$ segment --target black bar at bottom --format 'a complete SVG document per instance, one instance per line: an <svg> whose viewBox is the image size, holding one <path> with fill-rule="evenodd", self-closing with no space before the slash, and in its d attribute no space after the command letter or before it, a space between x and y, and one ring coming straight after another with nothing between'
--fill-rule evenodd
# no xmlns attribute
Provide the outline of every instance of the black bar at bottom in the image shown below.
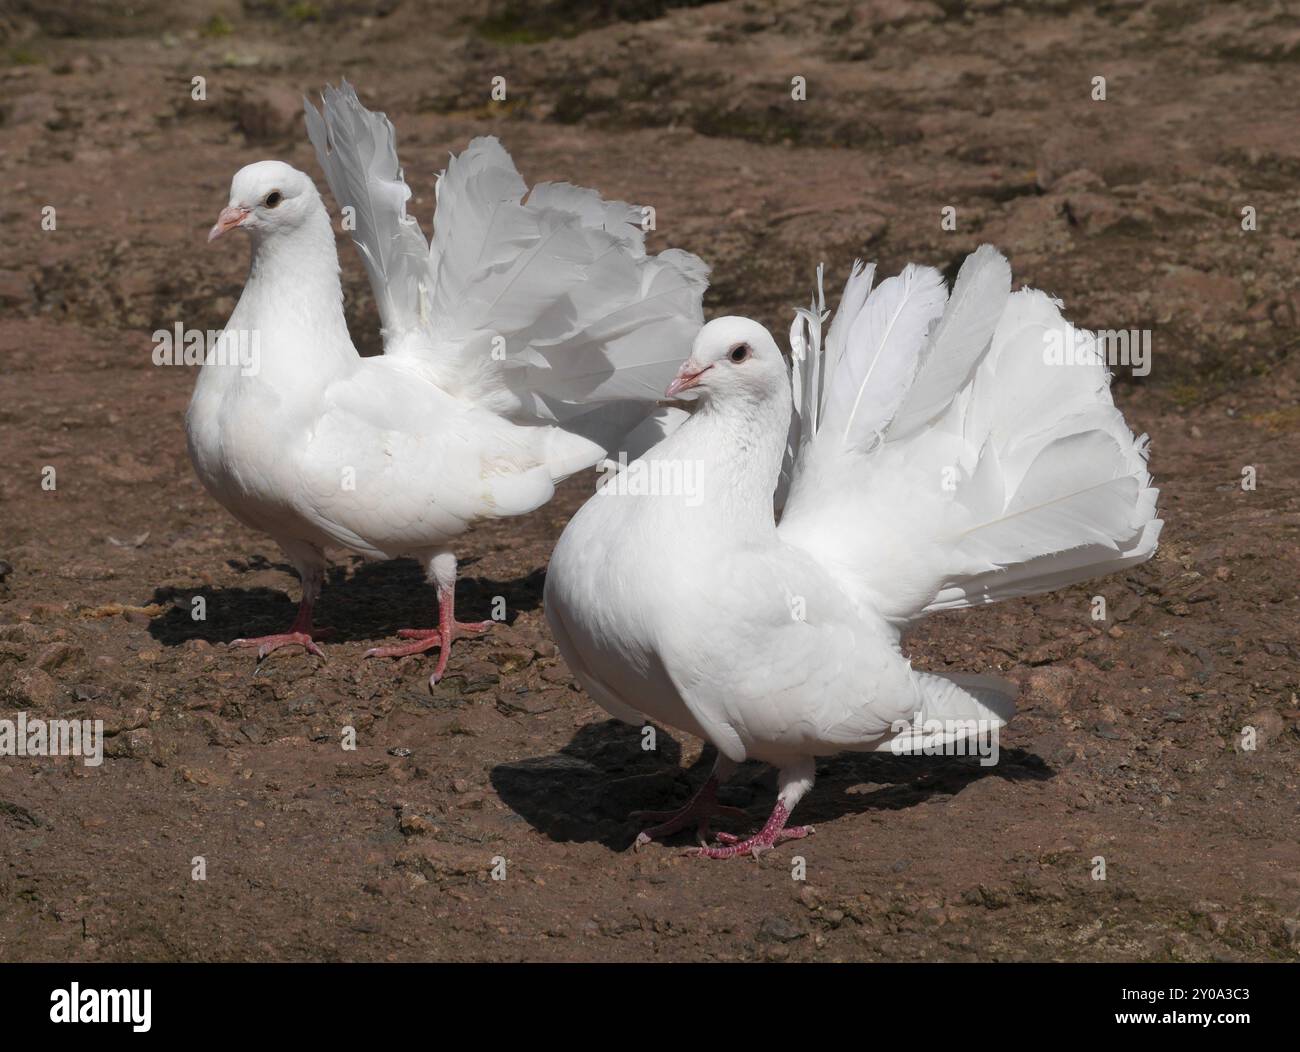
<svg viewBox="0 0 1300 1052"><path fill-rule="evenodd" d="M1015 964L795 965L426 964L166 964L0 964L6 1035L97 1037L108 1029L129 1040L154 1038L343 1037L439 1039L468 1024L483 1040L558 1038L566 1028L609 1039L639 1024L666 1034L682 1026L697 1033L728 1032L770 1037L786 1026L811 1036L822 1014L838 1028L890 1017L899 1028L940 1033L950 1024L964 1032L973 1020L1029 1036L1037 1026L1080 1036L1152 1029L1184 1037L1198 1030L1222 1039L1280 1031L1289 1021L1297 972L1280 965Z"/></svg>

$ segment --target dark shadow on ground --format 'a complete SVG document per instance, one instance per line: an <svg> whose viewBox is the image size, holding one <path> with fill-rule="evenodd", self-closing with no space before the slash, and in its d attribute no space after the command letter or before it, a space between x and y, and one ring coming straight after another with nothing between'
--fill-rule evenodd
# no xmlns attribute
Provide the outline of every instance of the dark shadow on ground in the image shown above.
<svg viewBox="0 0 1300 1052"><path fill-rule="evenodd" d="M635 810L668 810L684 804L704 781L717 753L709 746L689 769L680 768L681 745L660 727L655 729L657 749L642 749L642 731L614 720L583 726L559 753L498 765L491 773L492 786L504 802L538 831L555 841L598 842L613 850L627 849L644 824L630 817ZM848 753L817 760L817 785L798 807L797 822L817 824L876 810L897 810L914 806L936 795L955 795L973 782L992 776L1014 780L1047 780L1055 773L1039 756L1020 749L1003 749L995 766L981 766L977 757L895 756L889 753ZM750 829L728 819L716 819L715 827L738 833L755 831L768 816L776 795L776 771L768 765L753 762L744 764L719 792L720 802L748 810ZM669 842L694 843L694 831L685 831Z"/></svg>
<svg viewBox="0 0 1300 1052"><path fill-rule="evenodd" d="M329 568L325 587L315 612L315 623L335 630L325 642L382 641L394 637L397 629L436 626L435 590L425 582L421 568L414 560L401 559L388 562L361 562L354 566L334 565ZM216 644L238 638L286 631L295 616L300 592L294 587L289 594L272 587L205 587L194 589L156 588L150 601L170 608L150 622L150 634L162 644L175 647L193 638ZM503 596L506 601L506 624L514 621L519 612L540 607L545 574L541 568L524 577L502 581L465 574L476 560L461 562L462 575L457 584L457 617L470 621L492 619L494 597ZM293 573L292 566L258 557L228 564L243 574L276 570ZM204 598L206 619L196 621L192 615L194 597Z"/></svg>

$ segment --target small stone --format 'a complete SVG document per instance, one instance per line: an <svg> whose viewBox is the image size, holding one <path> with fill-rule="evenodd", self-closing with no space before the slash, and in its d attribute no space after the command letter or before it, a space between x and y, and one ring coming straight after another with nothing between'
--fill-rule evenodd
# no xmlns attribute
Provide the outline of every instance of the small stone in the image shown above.
<svg viewBox="0 0 1300 1052"><path fill-rule="evenodd" d="M107 705L95 705L91 711L91 718L103 722L105 737L113 737L123 733L145 727L149 721L148 711L142 707L119 708Z"/></svg>
<svg viewBox="0 0 1300 1052"><path fill-rule="evenodd" d="M52 707L62 700L64 693L59 684L44 670L37 668L20 670L14 677L6 693L12 704L21 708L30 707L36 709ZM0 686L0 693L5 690Z"/></svg>
<svg viewBox="0 0 1300 1052"><path fill-rule="evenodd" d="M1114 724L1106 721L1099 721L1094 728L1094 734L1099 737L1111 741L1116 741L1123 740L1123 736L1115 726Z"/></svg>
<svg viewBox="0 0 1300 1052"><path fill-rule="evenodd" d="M996 910L1009 907L1011 903L1011 897L1006 890L999 888L990 888L981 884L977 890L977 902L990 910Z"/></svg>
<svg viewBox="0 0 1300 1052"><path fill-rule="evenodd" d="M36 645L44 633L28 622L20 622L15 624L0 625L0 641L10 642L30 646Z"/></svg>
<svg viewBox="0 0 1300 1052"><path fill-rule="evenodd" d="M152 732L147 729L141 728L123 733L107 739L104 746L104 755L114 758L126 758L143 759L151 755L154 748L154 738Z"/></svg>
<svg viewBox="0 0 1300 1052"><path fill-rule="evenodd" d="M757 940L761 942L778 943L789 943L804 937L806 933L793 922L783 916L769 916L762 921L757 932Z"/></svg>
<svg viewBox="0 0 1300 1052"><path fill-rule="evenodd" d="M314 695L307 694L290 700L282 704L281 713L287 716L309 716L317 713L320 707L319 699Z"/></svg>
<svg viewBox="0 0 1300 1052"><path fill-rule="evenodd" d="M556 703L544 694L535 694L530 692L504 695L497 700L497 707L506 714L519 713L535 715L553 711L557 708Z"/></svg>
<svg viewBox="0 0 1300 1052"><path fill-rule="evenodd" d="M225 785L225 779L208 769L200 768L182 767L179 772L181 779L187 783L202 786Z"/></svg>
<svg viewBox="0 0 1300 1052"><path fill-rule="evenodd" d="M534 655L532 649L522 648L499 650L489 654L489 659L500 668L502 672L508 674L526 667L532 662Z"/></svg>
<svg viewBox="0 0 1300 1052"><path fill-rule="evenodd" d="M51 672L58 669L78 662L84 659L84 650L79 646L65 642L56 642L49 645L41 651L36 660L37 667L47 672Z"/></svg>
<svg viewBox="0 0 1300 1052"><path fill-rule="evenodd" d="M1068 708L1074 691L1075 675L1070 669L1057 666L1036 668L1029 673L1026 684L1028 693L1041 700L1046 707L1055 712L1063 712Z"/></svg>
<svg viewBox="0 0 1300 1052"><path fill-rule="evenodd" d="M500 684L500 674L498 668L488 661L476 660L466 663L462 668L448 673L447 681L457 680L461 682L460 693L467 695L495 689Z"/></svg>
<svg viewBox="0 0 1300 1052"><path fill-rule="evenodd" d="M408 836L426 835L433 832L436 828L435 824L425 816L413 813L403 813L399 820L399 829L403 835Z"/></svg>

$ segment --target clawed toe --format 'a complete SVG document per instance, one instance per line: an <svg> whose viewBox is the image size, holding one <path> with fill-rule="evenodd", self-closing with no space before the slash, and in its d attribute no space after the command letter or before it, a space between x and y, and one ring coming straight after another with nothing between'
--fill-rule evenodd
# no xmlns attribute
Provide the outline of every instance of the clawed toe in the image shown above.
<svg viewBox="0 0 1300 1052"><path fill-rule="evenodd" d="M325 660L325 654L313 639L313 635L321 634L331 630L321 629L311 633L294 631L258 637L241 638L231 641L229 646L233 648L257 647L257 660L259 664L272 653L285 646L294 645L302 646L306 652Z"/></svg>
<svg viewBox="0 0 1300 1052"><path fill-rule="evenodd" d="M452 642L461 636L482 634L490 629L496 622L490 621L464 623L452 619L442 621L438 628L422 629L399 629L396 635L411 642L392 646L372 647L364 653L365 658L399 658L423 653L438 647L439 655L435 669L429 679L429 688L435 687L445 674Z"/></svg>
<svg viewBox="0 0 1300 1052"><path fill-rule="evenodd" d="M411 643L392 646L373 647L364 652L363 658L399 658L425 652L433 648L442 646L442 636L435 630L421 630L403 629L398 632L399 637L413 639Z"/></svg>
<svg viewBox="0 0 1300 1052"><path fill-rule="evenodd" d="M789 840L801 839L815 832L815 826L794 826L773 831L765 827L763 831L748 838L742 838L728 833L719 833L715 836L719 846L703 846L687 851L691 856L715 859L724 859L749 854L756 857Z"/></svg>
<svg viewBox="0 0 1300 1052"><path fill-rule="evenodd" d="M698 842L702 845L707 844L710 820L718 815L733 818L747 818L746 812L739 808L719 804L716 799L719 780L715 772L709 777L701 788L689 802L681 808L673 811L658 811L638 810L629 816L633 821L653 823L638 834L632 846L633 850L637 850L655 840L670 836L694 825Z"/></svg>
<svg viewBox="0 0 1300 1052"><path fill-rule="evenodd" d="M491 629L497 623L491 620L467 623L461 622L454 622L453 635L465 633L472 634L481 634Z"/></svg>

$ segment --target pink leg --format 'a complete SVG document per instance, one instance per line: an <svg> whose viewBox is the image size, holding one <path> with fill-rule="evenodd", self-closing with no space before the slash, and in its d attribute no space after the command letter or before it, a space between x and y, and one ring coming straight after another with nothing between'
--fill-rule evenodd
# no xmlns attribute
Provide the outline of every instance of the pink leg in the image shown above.
<svg viewBox="0 0 1300 1052"><path fill-rule="evenodd" d="M638 811L633 813L632 817L660 823L639 833L633 845L634 851L655 840L669 836L695 823L699 843L704 844L708 836L710 818L716 815L744 819L748 815L742 809L719 804L717 800L717 792L720 785L734 771L735 765L720 756L711 773L701 788L684 807L676 811L657 812L651 811Z"/></svg>
<svg viewBox="0 0 1300 1052"><path fill-rule="evenodd" d="M454 616L455 558L439 556L433 560L431 573L438 586L439 625L438 629L400 629L397 634L414 642L397 646L372 648L365 653L364 657L402 657L425 652L435 647L439 647L439 658L435 669L430 678L430 686L435 685L445 674L452 641L465 635L481 634L492 627L493 621L466 623L457 621Z"/></svg>
<svg viewBox="0 0 1300 1052"><path fill-rule="evenodd" d="M717 835L721 846L703 846L690 852L698 857L724 859L749 854L756 856L787 840L804 838L815 831L811 826L786 827L790 814L801 798L812 786L815 774L815 766L812 757L797 759L779 770L779 794L771 815L761 830L753 836L743 839L724 833Z"/></svg>
<svg viewBox="0 0 1300 1052"><path fill-rule="evenodd" d="M229 645L236 648L257 647L257 661L261 662L270 654L286 645L301 645L309 653L324 659L325 655L314 640L326 636L334 630L328 628L312 629L312 613L316 595L304 584L304 593L293 623L286 632L256 637L234 639Z"/></svg>

